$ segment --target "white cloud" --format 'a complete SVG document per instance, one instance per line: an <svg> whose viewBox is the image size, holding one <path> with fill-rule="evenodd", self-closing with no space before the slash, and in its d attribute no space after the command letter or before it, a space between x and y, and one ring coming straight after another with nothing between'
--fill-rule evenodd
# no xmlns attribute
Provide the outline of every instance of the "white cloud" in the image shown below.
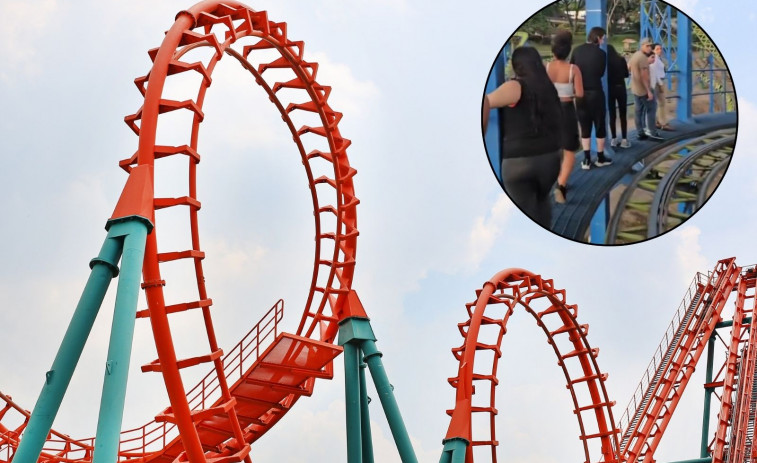
<svg viewBox="0 0 757 463"><path fill-rule="evenodd" d="M332 86L332 91L329 102L332 107L352 117L359 116L365 116L375 105L380 93L376 84L370 80L361 80L355 76L348 65L332 61L324 52L317 52L310 54L306 52L306 59L319 63L317 81L323 85Z"/></svg>
<svg viewBox="0 0 757 463"><path fill-rule="evenodd" d="M472 229L469 235L467 258L469 267L473 269L477 268L480 263L491 249L493 245L501 233L507 220L514 209L514 205L506 194L502 193L486 216L480 216L476 218Z"/></svg>
<svg viewBox="0 0 757 463"><path fill-rule="evenodd" d="M694 12L699 1L700 0L670 0L668 3L682 11L688 15L691 16Z"/></svg>
<svg viewBox="0 0 757 463"><path fill-rule="evenodd" d="M680 230L675 232L678 236L679 242L676 248L676 253L682 282L687 284L696 273L703 271L708 268L706 257L701 252L701 246L699 241L702 230L695 226L683 226Z"/></svg>
<svg viewBox="0 0 757 463"><path fill-rule="evenodd" d="M35 39L48 27L51 20L57 13L58 5L56 0L44 0L32 2L21 0L5 0L2 6L2 14L0 14L0 57L4 63L0 71L0 80L9 80L12 73L31 74L38 72L42 65L37 58Z"/></svg>

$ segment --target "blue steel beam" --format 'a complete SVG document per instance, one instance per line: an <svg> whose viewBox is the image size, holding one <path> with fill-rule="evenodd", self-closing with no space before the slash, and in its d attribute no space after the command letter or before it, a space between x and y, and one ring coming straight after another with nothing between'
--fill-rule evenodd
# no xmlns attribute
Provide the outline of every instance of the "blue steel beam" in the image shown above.
<svg viewBox="0 0 757 463"><path fill-rule="evenodd" d="M678 34L677 49L685 51L677 54L676 62L679 71L678 88L679 99L677 107L677 119L684 121L689 121L692 116L692 58L691 54L692 44L692 24L690 19L686 15L679 11L677 15Z"/></svg>
<svg viewBox="0 0 757 463"><path fill-rule="evenodd" d="M607 31L607 19L606 0L586 0L586 28L587 38L590 30L594 27L600 27ZM597 244L604 244L606 239L606 232L609 216L603 213L604 209L601 205L597 214L595 214L590 225L590 242ZM608 95L607 80L607 69L602 77L602 84L605 95ZM596 134L593 129L591 147L596 150ZM607 97L604 101L605 109L607 113ZM601 47L606 53L606 44ZM608 142L605 149L611 150ZM605 118L606 122L609 119Z"/></svg>
<svg viewBox="0 0 757 463"><path fill-rule="evenodd" d="M497 178L501 182L501 169L500 158L502 149L501 144L502 134L500 128L500 110L493 108L490 112L488 124L484 138L485 147L492 167ZM485 95L493 91L506 80L505 73L505 68L507 57L509 54L509 42L502 49L497 56L493 65L486 83Z"/></svg>

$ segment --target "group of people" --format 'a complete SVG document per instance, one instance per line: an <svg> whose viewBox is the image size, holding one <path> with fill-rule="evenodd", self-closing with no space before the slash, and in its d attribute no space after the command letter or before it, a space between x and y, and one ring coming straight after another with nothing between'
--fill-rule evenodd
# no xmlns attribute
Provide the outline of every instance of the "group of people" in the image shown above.
<svg viewBox="0 0 757 463"><path fill-rule="evenodd" d="M504 138L502 148L501 169L503 186L513 201L530 217L547 229L551 224L551 191L558 203L567 202L568 180L575 164L575 156L580 148L585 154L580 167L585 170L612 165L612 160L604 153L607 134L606 114L609 105L611 140L611 147L628 148L626 78L631 77L631 90L635 100L635 119L638 139L658 139L657 128L670 129L665 118L664 65L660 56L663 47L655 46L647 39L643 40L639 49L628 62L608 43L606 53L602 48L606 38L605 30L597 26L590 30L586 42L572 50L572 33L563 29L554 35L551 48L553 57L545 66L539 52L533 47L524 46L514 49L511 60L515 76L484 97L483 124L486 129L490 108L505 108L503 119ZM592 161L591 144L592 129L596 137L596 158ZM606 97L602 82L606 68L608 75L608 93ZM620 136L616 137L616 120L620 119Z"/></svg>

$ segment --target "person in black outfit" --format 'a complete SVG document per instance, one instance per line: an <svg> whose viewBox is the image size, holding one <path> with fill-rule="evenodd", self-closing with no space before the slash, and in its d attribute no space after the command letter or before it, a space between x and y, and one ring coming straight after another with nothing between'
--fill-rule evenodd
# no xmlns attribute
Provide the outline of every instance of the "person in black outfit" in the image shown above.
<svg viewBox="0 0 757 463"><path fill-rule="evenodd" d="M629 77L628 65L626 61L616 50L613 46L608 44L607 46L608 68L608 94L609 117L611 136L611 146L616 147L628 148L631 146L627 136L627 90L625 78ZM616 137L616 116L619 116L621 129L621 137Z"/></svg>
<svg viewBox="0 0 757 463"><path fill-rule="evenodd" d="M540 225L548 229L551 225L551 207L550 193L559 173L562 153L560 124L562 112L556 89L548 76L539 53L535 48L525 46L515 49L512 55L512 66L516 77L506 82L484 97L482 121L486 128L490 108L504 108L504 127L501 166L503 188L513 201L523 212Z"/></svg>
<svg viewBox="0 0 757 463"><path fill-rule="evenodd" d="M600 167L612 164L611 160L603 155L606 135L606 101L601 79L605 72L607 59L606 54L600 47L603 43L606 34L605 30L599 27L595 27L590 30L587 42L575 48L572 54L570 62L577 65L581 71L583 77L584 91L584 98L576 100L578 117L581 130L582 144L585 159L582 163L582 169L588 170L592 167L590 150L591 144L591 131L593 126L596 132L597 144L597 159L593 165Z"/></svg>

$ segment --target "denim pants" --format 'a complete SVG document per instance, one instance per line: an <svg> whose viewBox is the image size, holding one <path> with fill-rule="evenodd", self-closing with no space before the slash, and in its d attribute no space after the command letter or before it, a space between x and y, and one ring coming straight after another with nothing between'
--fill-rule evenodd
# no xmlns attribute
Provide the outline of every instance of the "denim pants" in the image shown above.
<svg viewBox="0 0 757 463"><path fill-rule="evenodd" d="M653 96L652 100L648 100L647 95L639 96L634 94L635 110L635 122L637 130L637 133L642 133L642 130L645 129L653 132L655 129L656 103L654 96L654 90L652 90Z"/></svg>

